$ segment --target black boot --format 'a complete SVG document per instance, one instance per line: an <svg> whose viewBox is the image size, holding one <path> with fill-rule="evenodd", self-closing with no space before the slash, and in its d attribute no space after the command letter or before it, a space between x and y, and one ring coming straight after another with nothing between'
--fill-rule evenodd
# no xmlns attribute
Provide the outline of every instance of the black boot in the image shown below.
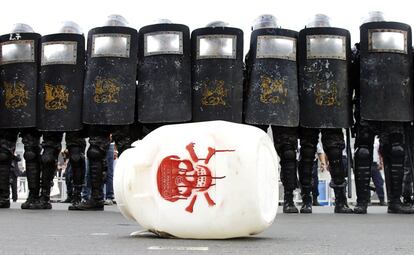
<svg viewBox="0 0 414 255"><path fill-rule="evenodd" d="M316 144L314 145L307 144L306 146L304 143L302 148L301 146L301 157L299 165L299 178L301 186L302 206L300 210L301 213L312 213L312 199L311 195L312 185L312 177L313 165L315 157L316 149ZM316 140L317 143L317 137Z"/></svg>
<svg viewBox="0 0 414 255"><path fill-rule="evenodd" d="M40 209L39 192L40 194L40 170L38 162L27 162L27 158L26 160L26 170L28 185L29 190L29 194L27 200L23 203L21 205L21 209Z"/></svg>
<svg viewBox="0 0 414 255"><path fill-rule="evenodd" d="M39 201L40 209L52 209L52 205L50 201L50 192L53 184L54 170L55 169L48 169L44 168L43 171L42 175L41 188L41 195Z"/></svg>
<svg viewBox="0 0 414 255"><path fill-rule="evenodd" d="M69 139L71 145L68 148L69 154L69 158L71 165L72 169L73 191L73 200L70 202L73 204L68 207L68 210L77 210L77 206L81 204L81 196L82 188L85 180L85 158L84 154L85 146L85 140L78 136L73 136Z"/></svg>
<svg viewBox="0 0 414 255"><path fill-rule="evenodd" d="M293 191L288 191L286 190L284 194L283 212L284 213L297 213L299 212L294 203L293 198Z"/></svg>
<svg viewBox="0 0 414 255"><path fill-rule="evenodd" d="M302 195L302 202L303 202L302 206L300 210L300 213L312 213L312 199L310 195L308 194L304 194L306 195Z"/></svg>
<svg viewBox="0 0 414 255"><path fill-rule="evenodd" d="M69 205L68 210L76 210L77 206L81 203L81 198L82 186L74 186L73 199L71 203L73 204L71 205Z"/></svg>
<svg viewBox="0 0 414 255"><path fill-rule="evenodd" d="M335 207L334 212L337 213L345 214L349 214L353 213L353 210L348 206L347 201L345 189L346 182L345 184L344 182L343 187L333 187L334 188L335 198ZM332 183L331 186L332 187Z"/></svg>
<svg viewBox="0 0 414 255"><path fill-rule="evenodd" d="M389 192L388 213L399 214L414 214L414 208L411 206L404 206L401 201L402 191L402 186L404 171L403 167L404 163L405 151L403 146L396 140L389 148L389 153L388 160L385 162L388 166L385 168L388 173L389 182L386 184L389 184ZM396 135L390 135L390 139L392 142Z"/></svg>
<svg viewBox="0 0 414 255"><path fill-rule="evenodd" d="M103 191L103 172L104 164L103 159L106 153L102 151L95 151L89 152L92 150L96 150L96 148L92 148L90 147L88 151L89 165L91 180L91 198L88 200L75 205L75 204L68 208L70 210L95 211L100 211L104 210ZM95 160L100 159L101 160Z"/></svg>
<svg viewBox="0 0 414 255"><path fill-rule="evenodd" d="M312 205L315 206L321 206L318 200L318 196L314 195L313 194Z"/></svg>
<svg viewBox="0 0 414 255"><path fill-rule="evenodd" d="M60 142L62 137L58 134L48 134L44 136L44 140L42 144L43 148L43 152L41 156L42 168L41 182L41 186L40 209L52 209L52 205L50 202L50 192L53 185L53 180L57 167L57 160L61 147Z"/></svg>
<svg viewBox="0 0 414 255"><path fill-rule="evenodd" d="M10 186L9 182L10 174L10 160L5 160L0 162L0 208L10 208ZM3 156L8 156L6 155L0 155L0 159Z"/></svg>
<svg viewBox="0 0 414 255"><path fill-rule="evenodd" d="M293 200L293 192L297 186L297 181L296 150L294 146L286 145L280 147L278 151L281 159L280 163L281 165L281 178L284 188L284 196L283 213L298 213L298 209L297 209Z"/></svg>
<svg viewBox="0 0 414 255"><path fill-rule="evenodd" d="M357 199L357 203L354 209L354 213L359 214L366 214L368 205L370 198L370 190L371 168L371 154L369 148L361 145L355 152L355 166L354 170L356 190Z"/></svg>

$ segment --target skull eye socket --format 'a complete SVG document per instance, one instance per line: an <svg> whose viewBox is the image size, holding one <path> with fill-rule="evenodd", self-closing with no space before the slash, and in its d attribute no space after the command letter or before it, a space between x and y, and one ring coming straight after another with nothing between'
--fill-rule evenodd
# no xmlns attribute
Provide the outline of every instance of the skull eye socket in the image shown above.
<svg viewBox="0 0 414 255"><path fill-rule="evenodd" d="M184 178L181 176L177 176L175 180L175 184L178 185L179 185L183 184Z"/></svg>
<svg viewBox="0 0 414 255"><path fill-rule="evenodd" d="M181 162L178 167L179 167L180 171L186 172L187 171L192 170L190 169L189 168L184 162Z"/></svg>

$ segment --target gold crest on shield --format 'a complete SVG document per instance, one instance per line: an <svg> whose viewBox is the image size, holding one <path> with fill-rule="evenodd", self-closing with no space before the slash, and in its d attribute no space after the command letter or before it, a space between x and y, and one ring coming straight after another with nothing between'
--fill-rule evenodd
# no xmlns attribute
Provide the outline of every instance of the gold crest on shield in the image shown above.
<svg viewBox="0 0 414 255"><path fill-rule="evenodd" d="M221 105L225 106L226 104L226 98L228 94L228 89L225 88L225 84L223 80L216 80L212 82L212 86L209 88L206 84L204 92L203 93L201 102L203 106L214 106Z"/></svg>
<svg viewBox="0 0 414 255"><path fill-rule="evenodd" d="M4 82L5 96L5 107L8 109L14 109L21 108L27 106L27 102L29 98L29 93L27 89L25 84L21 82Z"/></svg>
<svg viewBox="0 0 414 255"><path fill-rule="evenodd" d="M261 91L260 100L262 103L269 104L285 104L285 98L286 98L288 94L288 90L284 87L285 83L283 79L270 79L272 78L266 76L262 76L261 79Z"/></svg>
<svg viewBox="0 0 414 255"><path fill-rule="evenodd" d="M118 103L119 100L120 88L116 80L114 79L105 79L98 77L96 80L95 85L95 89L94 102L99 104Z"/></svg>
<svg viewBox="0 0 414 255"><path fill-rule="evenodd" d="M45 84L45 109L48 110L63 110L67 109L67 104L69 101L69 93L65 85L57 85Z"/></svg>

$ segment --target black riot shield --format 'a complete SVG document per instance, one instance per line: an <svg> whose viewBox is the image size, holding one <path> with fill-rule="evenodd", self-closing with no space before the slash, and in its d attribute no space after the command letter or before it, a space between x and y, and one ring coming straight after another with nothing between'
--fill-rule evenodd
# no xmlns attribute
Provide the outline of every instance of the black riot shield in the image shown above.
<svg viewBox="0 0 414 255"><path fill-rule="evenodd" d="M23 128L36 126L36 102L37 88L38 70L39 50L38 50L40 35L36 33L13 33L11 34L6 34L0 37L1 49L2 56L0 68L0 76L1 80L0 91L0 128Z"/></svg>
<svg viewBox="0 0 414 255"><path fill-rule="evenodd" d="M299 106L296 56L297 32L285 29L266 28L252 31L249 56L246 60L247 70L247 89L244 112L245 116L245 122L249 124L272 125L291 127L297 127L299 124Z"/></svg>
<svg viewBox="0 0 414 255"><path fill-rule="evenodd" d="M38 129L42 131L74 131L82 129L82 105L85 59L85 40L83 35L77 34L66 34L62 33L43 36L41 40L41 63L39 79L38 105L37 122Z"/></svg>
<svg viewBox="0 0 414 255"><path fill-rule="evenodd" d="M134 28L124 27L105 26L92 29L88 34L87 59L87 64L84 87L83 110L83 121L85 124L100 125L126 125L134 122L135 112L136 84L137 62L138 38L138 33Z"/></svg>
<svg viewBox="0 0 414 255"><path fill-rule="evenodd" d="M410 26L406 24L393 22L372 22L363 24L360 28L360 36L361 40L360 47L360 110L361 118L365 120L384 121L413 121L413 115L412 71L412 51L411 46L412 36Z"/></svg>
<svg viewBox="0 0 414 255"><path fill-rule="evenodd" d="M194 30L191 35L192 57L192 87L193 91L192 100L193 121L224 120L241 123L242 119L243 75L243 33L241 29L226 27L207 27Z"/></svg>
<svg viewBox="0 0 414 255"><path fill-rule="evenodd" d="M137 104L138 120L142 123L156 123L183 122L191 120L191 70L190 47L190 36L188 26L177 24L157 24L147 26L140 29L139 33L138 64L138 75Z"/></svg>
<svg viewBox="0 0 414 255"><path fill-rule="evenodd" d="M299 50L299 87L300 109L300 126L310 128L345 128L350 127L352 110L351 101L351 88L349 82L349 72L351 52L350 47L350 32L344 29L329 27L316 27L314 28L306 28L300 31L298 48Z"/></svg>

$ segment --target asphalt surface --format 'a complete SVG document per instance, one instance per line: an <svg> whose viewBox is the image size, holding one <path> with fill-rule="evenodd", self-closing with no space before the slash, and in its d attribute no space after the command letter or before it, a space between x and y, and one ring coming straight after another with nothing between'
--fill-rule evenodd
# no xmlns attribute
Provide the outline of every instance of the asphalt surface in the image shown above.
<svg viewBox="0 0 414 255"><path fill-rule="evenodd" d="M368 215L334 215L332 207L314 207L313 215L288 215L279 213L274 224L266 231L254 237L242 238L227 240L198 240L164 239L145 234L130 236L132 232L142 230L136 223L126 220L118 211L116 206L107 206L104 212L75 212L66 210L67 204L53 204L53 210L45 211L20 210L20 203L14 203L11 209L0 209L0 254L157 254L308 254L414 254L414 215L386 215L386 207L371 206Z"/></svg>

